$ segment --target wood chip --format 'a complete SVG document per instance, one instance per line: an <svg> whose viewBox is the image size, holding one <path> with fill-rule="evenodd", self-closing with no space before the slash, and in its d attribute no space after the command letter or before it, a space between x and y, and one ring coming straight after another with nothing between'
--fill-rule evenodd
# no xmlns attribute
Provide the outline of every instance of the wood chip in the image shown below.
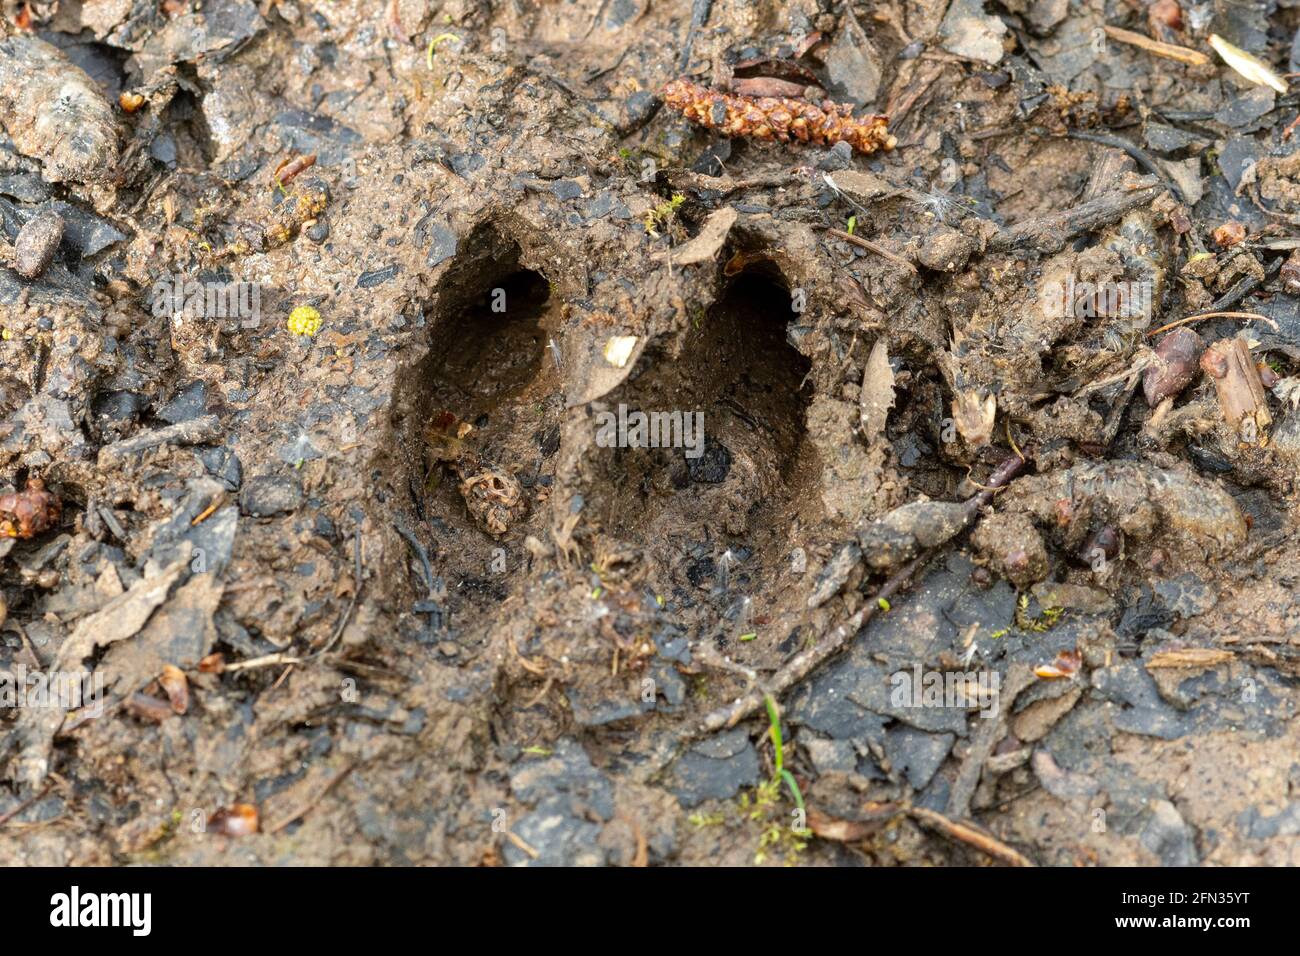
<svg viewBox="0 0 1300 956"><path fill-rule="evenodd" d="M1149 670L1164 668L1193 668L1200 669L1209 668L1233 660L1235 656L1231 651L1213 648L1184 648L1157 652L1145 662L1145 667Z"/></svg>
<svg viewBox="0 0 1300 956"><path fill-rule="evenodd" d="M1267 403L1267 398L1257 366L1252 357L1246 340L1239 336L1214 342L1202 356L1200 362L1201 368L1214 382L1220 407L1225 420L1238 434L1243 442L1250 445L1263 444L1267 441L1265 430L1272 420Z"/></svg>
<svg viewBox="0 0 1300 956"><path fill-rule="evenodd" d="M860 394L860 424L865 438L871 440L883 434L889 411L895 403L895 379L889 360L886 340L883 335L875 343L868 358L864 371Z"/></svg>
<svg viewBox="0 0 1300 956"><path fill-rule="evenodd" d="M1188 65L1198 66L1210 63L1210 58L1201 52L1185 47L1153 40L1139 33L1112 26L1105 26L1104 29L1107 36L1120 42L1138 47L1154 55L1178 61Z"/></svg>
<svg viewBox="0 0 1300 956"><path fill-rule="evenodd" d="M719 209L710 215L698 235L674 250L670 256L674 266L684 266L712 260L725 243L731 228L739 216L734 208L727 206Z"/></svg>

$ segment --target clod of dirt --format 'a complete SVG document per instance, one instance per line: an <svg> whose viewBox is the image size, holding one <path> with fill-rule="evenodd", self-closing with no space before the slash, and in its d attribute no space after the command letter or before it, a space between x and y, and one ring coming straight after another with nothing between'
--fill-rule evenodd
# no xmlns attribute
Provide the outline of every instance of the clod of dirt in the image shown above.
<svg viewBox="0 0 1300 956"><path fill-rule="evenodd" d="M39 159L44 166L45 178L51 181L104 182L113 179L119 158L118 133L111 105L104 99L94 81L54 46L33 36L17 35L0 40L0 122L22 154Z"/></svg>
<svg viewBox="0 0 1300 956"><path fill-rule="evenodd" d="M1045 543L1031 520L1023 514L994 513L982 520L971 535L971 546L990 566L1019 588L1024 588L1046 577L1050 567Z"/></svg>
<svg viewBox="0 0 1300 956"><path fill-rule="evenodd" d="M495 537L499 537L527 513L527 503L522 486L516 478L498 469L486 469L467 476L458 484L458 489L465 501L468 511L481 528Z"/></svg>
<svg viewBox="0 0 1300 956"><path fill-rule="evenodd" d="M1083 464L1044 475L1029 476L1012 484L999 503L1005 512L1022 512L1031 516L1041 525L1055 529L1073 551L1096 525L1111 523L1127 536L1141 540L1157 537L1172 551L1190 551L1195 557L1227 555L1246 542L1247 522L1233 497L1216 481L1202 477L1183 464L1165 469L1147 462L1110 462L1103 464Z"/></svg>
<svg viewBox="0 0 1300 956"><path fill-rule="evenodd" d="M314 178L303 182L288 193L288 197L275 206L270 217L270 222L250 246L254 249L273 249L288 243L306 227L317 222L318 218L329 207L330 195L328 187L322 180Z"/></svg>
<svg viewBox="0 0 1300 956"><path fill-rule="evenodd" d="M968 512L964 504L938 501L911 502L896 508L867 527L859 536L859 546L867 564L878 570L892 569L917 556L922 550L942 544L963 528L968 518Z"/></svg>
<svg viewBox="0 0 1300 956"><path fill-rule="evenodd" d="M21 228L15 241L14 268L24 278L33 279L39 276L50 263L62 240L64 228L64 220L56 211L46 210L31 219Z"/></svg>

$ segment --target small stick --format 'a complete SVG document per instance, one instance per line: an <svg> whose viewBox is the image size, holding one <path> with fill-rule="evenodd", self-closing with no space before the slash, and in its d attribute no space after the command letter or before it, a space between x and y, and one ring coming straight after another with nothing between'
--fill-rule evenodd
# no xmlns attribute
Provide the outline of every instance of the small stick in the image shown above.
<svg viewBox="0 0 1300 956"><path fill-rule="evenodd" d="M359 527L354 533L354 592L329 641L318 651L308 656L307 661L314 660L329 652L341 637L353 612L359 599L363 583L361 537Z"/></svg>
<svg viewBox="0 0 1300 956"><path fill-rule="evenodd" d="M538 851L520 837L511 831L507 831L506 834L507 839L520 850L534 860L538 859L540 855Z"/></svg>
<svg viewBox="0 0 1300 956"><path fill-rule="evenodd" d="M998 692L997 715L993 718L980 720L967 753L952 785L946 809L949 818L962 818L969 814L970 802L978 785L984 767L998 741L1005 735L1007 718L1019 694L1036 679L1033 672L1027 666L1015 664L1009 668L1005 682Z"/></svg>
<svg viewBox="0 0 1300 956"><path fill-rule="evenodd" d="M49 792L53 785L52 783L48 783L41 791L0 816L0 827L2 827L10 820L40 800Z"/></svg>
<svg viewBox="0 0 1300 956"><path fill-rule="evenodd" d="M913 575L939 552L941 545L926 551L893 574L874 596L874 601L851 616L816 645L797 654L771 680L766 690L751 690L729 705L717 709L705 716L700 728L705 733L732 726L764 706L764 692L771 693L774 698L801 680L822 663L841 649L871 620L882 603L909 585ZM1014 454L996 467L990 475L985 489L965 502L966 522L971 521L979 511L991 501L996 491L1007 484L1027 464L1027 460Z"/></svg>
<svg viewBox="0 0 1300 956"><path fill-rule="evenodd" d="M191 521L191 528L199 525L213 514L225 503L226 497L225 493L221 492L216 495L211 503Z"/></svg>
<svg viewBox="0 0 1300 956"><path fill-rule="evenodd" d="M126 532L112 510L106 506L102 505L96 508L100 516L111 532L121 541L125 543L127 540L127 536Z"/></svg>
<svg viewBox="0 0 1300 956"><path fill-rule="evenodd" d="M875 253L907 269L915 275L917 270L914 264L874 242L835 228L827 228L827 232L835 237L852 244Z"/></svg>
<svg viewBox="0 0 1300 956"><path fill-rule="evenodd" d="M354 769L356 763L349 763L330 779L320 791L308 800L290 815L263 831L267 834L275 834L280 832L312 810L340 782Z"/></svg>
<svg viewBox="0 0 1300 956"><path fill-rule="evenodd" d="M1128 368L1118 373L1090 383L1082 388L1076 393L1076 397L1086 396L1121 381L1126 381L1149 366L1154 359L1154 354L1147 351L1137 357Z"/></svg>
<svg viewBox="0 0 1300 956"><path fill-rule="evenodd" d="M1131 210L1147 204L1156 197L1163 184L1151 179L1141 180L1137 188L1129 190L1116 190L1063 211L1021 222L992 236L988 243L988 249L997 252L1005 252L1020 248L1026 248L1042 253L1050 253L1058 251L1075 236L1110 224Z"/></svg>
<svg viewBox="0 0 1300 956"><path fill-rule="evenodd" d="M1263 321L1272 324L1276 331L1279 325L1273 320L1261 314L1250 312L1219 311L1202 313L1188 316L1145 333L1145 337L1151 337L1183 325L1209 318L1233 318Z"/></svg>
<svg viewBox="0 0 1300 956"><path fill-rule="evenodd" d="M1067 130L1065 137L1093 142L1122 150L1130 156L1144 169L1149 173L1156 176L1170 191L1178 202L1185 203L1185 197L1181 190L1155 162L1151 156L1131 142L1120 137L1102 133L1086 132L1075 130Z"/></svg>
<svg viewBox="0 0 1300 956"><path fill-rule="evenodd" d="M296 657L282 653L274 653L225 665L221 672L226 673L269 666L276 666L282 664L295 664L300 663L300 659Z"/></svg>
<svg viewBox="0 0 1300 956"><path fill-rule="evenodd" d="M922 823L937 830L945 836L970 846L991 857L1015 867L1032 867L1036 866L1027 857L992 836L965 823L951 820L936 811L921 807L912 807L907 810L908 815Z"/></svg>
<svg viewBox="0 0 1300 956"><path fill-rule="evenodd" d="M1198 51L1185 47L1153 40L1141 34L1117 27L1107 25L1103 28L1107 36L1120 42L1138 47L1154 55L1174 60L1188 65L1197 66L1211 62L1208 56Z"/></svg>
<svg viewBox="0 0 1300 956"><path fill-rule="evenodd" d="M112 466L130 455L165 443L196 444L216 439L222 433L217 415L206 415L116 442L99 450L98 465L101 469Z"/></svg>

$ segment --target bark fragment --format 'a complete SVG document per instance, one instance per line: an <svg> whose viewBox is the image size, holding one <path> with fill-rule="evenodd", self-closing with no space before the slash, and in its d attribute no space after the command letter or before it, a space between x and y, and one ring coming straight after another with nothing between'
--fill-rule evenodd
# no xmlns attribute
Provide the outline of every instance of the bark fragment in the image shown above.
<svg viewBox="0 0 1300 956"><path fill-rule="evenodd" d="M1245 340L1237 337L1216 342L1202 355L1201 366L1214 381L1219 404L1225 420L1246 444L1258 444L1265 436L1265 429L1273 422L1267 406L1267 398L1258 370Z"/></svg>

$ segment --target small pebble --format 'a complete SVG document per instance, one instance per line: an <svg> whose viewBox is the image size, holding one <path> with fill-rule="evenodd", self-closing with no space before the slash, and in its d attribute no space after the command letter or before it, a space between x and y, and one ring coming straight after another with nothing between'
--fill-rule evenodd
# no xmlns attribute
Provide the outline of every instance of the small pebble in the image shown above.
<svg viewBox="0 0 1300 956"><path fill-rule="evenodd" d="M15 241L14 267L21 276L30 280L38 277L50 263L62 240L64 228L64 220L58 213L48 210L35 216L21 228Z"/></svg>

